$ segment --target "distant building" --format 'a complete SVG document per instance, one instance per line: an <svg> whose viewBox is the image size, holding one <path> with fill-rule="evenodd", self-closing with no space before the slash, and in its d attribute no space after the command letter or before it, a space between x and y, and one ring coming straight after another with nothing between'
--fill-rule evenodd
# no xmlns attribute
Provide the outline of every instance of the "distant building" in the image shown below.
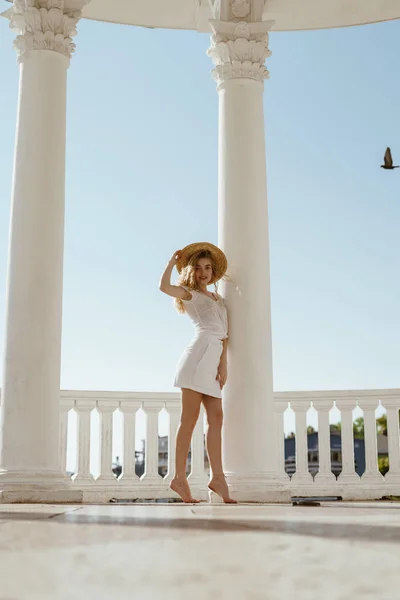
<svg viewBox="0 0 400 600"><path fill-rule="evenodd" d="M135 471L136 475L140 477L144 473L143 454L141 451L135 451ZM117 478L121 475L123 468L123 464L121 464L119 456L117 456L115 461L112 465L112 470L114 474Z"/></svg>
<svg viewBox="0 0 400 600"><path fill-rule="evenodd" d="M342 472L342 452L341 437L340 433L332 433L331 431L330 436L331 462L332 472L337 476ZM308 459L309 471L313 476L319 471L318 432L308 433ZM296 471L295 454L295 437L285 438L285 470L287 474L291 476ZM361 476L365 470L365 442L363 438L357 439L354 439L354 447L355 469L356 473ZM386 436L379 434L377 435L378 453L378 457L388 456L388 440Z"/></svg>
<svg viewBox="0 0 400 600"><path fill-rule="evenodd" d="M164 477L168 474L168 436L159 436L158 440L158 446L159 450L158 453L159 460L158 461L158 471L161 476ZM136 453L139 455L136 464L138 469L139 464L143 466L142 475L144 471L145 453L145 443L142 439L142 450ZM206 451L204 451L205 470L209 470L209 464L208 457ZM191 451L189 450L188 460L187 467L187 473L190 473L191 457Z"/></svg>

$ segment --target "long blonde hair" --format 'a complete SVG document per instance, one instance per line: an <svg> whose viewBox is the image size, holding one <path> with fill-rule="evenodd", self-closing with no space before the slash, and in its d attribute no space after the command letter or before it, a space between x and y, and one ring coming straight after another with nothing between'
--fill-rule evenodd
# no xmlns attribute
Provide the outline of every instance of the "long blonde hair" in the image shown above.
<svg viewBox="0 0 400 600"><path fill-rule="evenodd" d="M209 259L212 266L213 274L215 274L215 263L212 254L207 250L200 250L190 257L186 266L181 272L177 281L178 285L182 286L189 290L197 290L197 287L195 275L195 269L197 262L201 259ZM177 310L181 313L185 313L185 305L181 298L175 298L174 302ZM217 283L214 283L215 289L217 293Z"/></svg>

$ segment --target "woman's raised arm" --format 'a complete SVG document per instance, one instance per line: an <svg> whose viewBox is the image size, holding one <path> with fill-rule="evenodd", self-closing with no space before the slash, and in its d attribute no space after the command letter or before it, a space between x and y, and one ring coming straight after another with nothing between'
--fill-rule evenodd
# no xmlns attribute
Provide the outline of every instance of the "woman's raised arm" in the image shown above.
<svg viewBox="0 0 400 600"><path fill-rule="evenodd" d="M164 293L172 297L179 298L183 300L191 300L192 296L187 290L180 286L172 285L170 281L173 269L176 265L179 258L180 251L176 251L172 256L169 261L161 277L159 285L159 289Z"/></svg>

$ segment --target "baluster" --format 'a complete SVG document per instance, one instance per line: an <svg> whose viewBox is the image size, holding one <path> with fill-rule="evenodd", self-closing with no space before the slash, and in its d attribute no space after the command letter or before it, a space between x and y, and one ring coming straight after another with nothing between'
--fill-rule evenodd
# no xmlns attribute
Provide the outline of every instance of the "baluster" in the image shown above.
<svg viewBox="0 0 400 600"><path fill-rule="evenodd" d="M317 400L313 402L313 407L317 410L318 418L318 448L319 470L314 479L320 484L326 483L330 484L336 481L336 478L331 469L331 450L330 439L329 412L333 405L332 400Z"/></svg>
<svg viewBox="0 0 400 600"><path fill-rule="evenodd" d="M365 454L366 466L365 471L361 477L362 483L372 483L381 484L385 481L378 469L378 458L377 441L376 420L375 411L378 403L372 399L362 399L359 405L362 409L364 414L364 432Z"/></svg>
<svg viewBox="0 0 400 600"><path fill-rule="evenodd" d="M143 409L146 415L146 430L145 453L145 472L141 479L147 484L158 483L162 482L162 479L158 472L158 455L159 451L158 428L158 422L159 412L162 410L164 403L156 400L146 400L143 405Z"/></svg>
<svg viewBox="0 0 400 600"><path fill-rule="evenodd" d="M121 401L120 409L123 414L123 468L119 480L122 484L126 484L132 486L133 481L138 481L135 470L136 463L135 458L135 433L136 413L141 408L142 402L140 401Z"/></svg>
<svg viewBox="0 0 400 600"><path fill-rule="evenodd" d="M284 414L288 407L288 403L286 402L274 402L274 415L276 450L277 463L276 468L277 478L286 482L290 479L285 470L285 450L284 427Z"/></svg>
<svg viewBox="0 0 400 600"><path fill-rule="evenodd" d="M400 484L400 446L399 423L399 413L400 399L389 399L384 401L384 405L386 409L387 417L388 442L389 462L389 470L385 477L386 483Z"/></svg>
<svg viewBox="0 0 400 600"><path fill-rule="evenodd" d="M175 474L175 443L176 435L180 420L180 404L172 401L167 401L166 406L169 416L168 439L168 472L165 478L165 482L169 484L173 478Z"/></svg>
<svg viewBox="0 0 400 600"><path fill-rule="evenodd" d="M203 495L205 491L208 481L208 477L205 471L204 458L205 447L204 442L204 411L202 406L198 420L194 429L191 444L191 472L188 478L191 488L192 494L199 497L199 494Z"/></svg>
<svg viewBox="0 0 400 600"><path fill-rule="evenodd" d="M309 401L292 401L290 404L295 413L295 439L296 461L296 471L293 475L291 481L293 483L303 485L308 485L313 484L313 479L308 469L308 449L307 426L306 420L309 407Z"/></svg>
<svg viewBox="0 0 400 600"><path fill-rule="evenodd" d="M360 481L360 477L355 471L354 448L353 419L353 411L356 405L354 400L350 398L345 399L336 400L336 406L341 412L341 435L342 457L342 471L338 478L338 482L345 484L358 484Z"/></svg>
<svg viewBox="0 0 400 600"><path fill-rule="evenodd" d="M61 399L60 404L59 432L59 467L63 475L67 474L66 473L67 452L68 432L68 417L70 409L74 407L74 401L67 398L68 399Z"/></svg>
<svg viewBox="0 0 400 600"><path fill-rule="evenodd" d="M106 400L108 401L100 400L97 403L97 409L99 414L100 454L100 473L96 480L96 482L116 484L116 479L112 470L112 453L113 431L113 413L119 405L119 401Z"/></svg>
<svg viewBox="0 0 400 600"><path fill-rule="evenodd" d="M96 405L96 400L84 400L77 400L75 409L77 414L77 473L72 477L75 483L79 482L80 486L93 483L94 479L90 471L90 447L91 425L91 413Z"/></svg>

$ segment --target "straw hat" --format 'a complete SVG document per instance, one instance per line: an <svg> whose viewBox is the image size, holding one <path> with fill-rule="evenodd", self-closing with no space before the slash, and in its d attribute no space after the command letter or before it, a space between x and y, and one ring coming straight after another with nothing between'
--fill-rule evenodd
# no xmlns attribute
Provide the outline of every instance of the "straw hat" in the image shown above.
<svg viewBox="0 0 400 600"><path fill-rule="evenodd" d="M176 267L179 274L187 266L190 259L193 254L203 251L208 251L211 255L213 259L215 273L210 283L214 283L221 279L226 273L228 264L225 254L216 246L207 242L196 242L198 243L193 243L185 247L180 251L180 255Z"/></svg>

